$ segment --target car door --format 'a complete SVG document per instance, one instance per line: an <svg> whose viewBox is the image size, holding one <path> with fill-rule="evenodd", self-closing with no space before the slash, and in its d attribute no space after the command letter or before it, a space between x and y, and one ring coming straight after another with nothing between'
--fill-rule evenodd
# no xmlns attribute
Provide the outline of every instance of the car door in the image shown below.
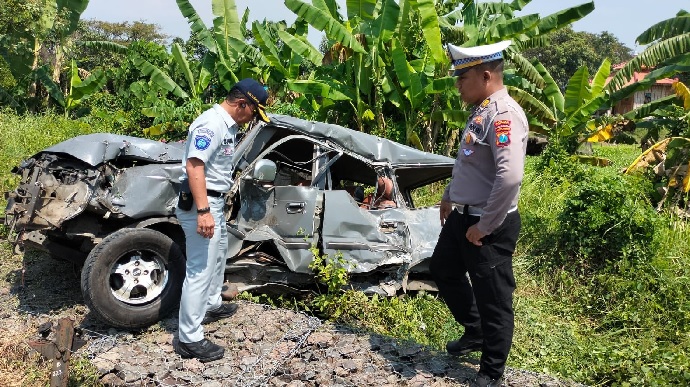
<svg viewBox="0 0 690 387"><path fill-rule="evenodd" d="M317 184L312 184L313 178L318 176L318 165L323 159L317 155L318 145L308 137L297 135L287 137L273 144L258 156L254 162L264 159L273 161L277 167L276 179L270 182L263 182L250 178L251 167L247 169L239 180L240 188L240 209L236 220L237 228L245 235L244 239L248 241L269 241L273 243L290 269L299 272L310 272L308 266L314 257L310 249L320 237L318 233L323 197L322 192Z"/></svg>

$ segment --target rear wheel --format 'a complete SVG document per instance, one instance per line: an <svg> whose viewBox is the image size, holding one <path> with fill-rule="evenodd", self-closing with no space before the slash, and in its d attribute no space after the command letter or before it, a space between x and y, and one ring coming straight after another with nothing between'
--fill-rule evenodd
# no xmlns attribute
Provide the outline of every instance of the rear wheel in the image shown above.
<svg viewBox="0 0 690 387"><path fill-rule="evenodd" d="M179 304L181 289L185 274L185 259L181 248L166 235L154 230L143 228L125 228L112 233L94 248L86 259L81 276L81 289L86 304L99 319L110 325L121 328L139 328L151 325L167 315Z"/></svg>

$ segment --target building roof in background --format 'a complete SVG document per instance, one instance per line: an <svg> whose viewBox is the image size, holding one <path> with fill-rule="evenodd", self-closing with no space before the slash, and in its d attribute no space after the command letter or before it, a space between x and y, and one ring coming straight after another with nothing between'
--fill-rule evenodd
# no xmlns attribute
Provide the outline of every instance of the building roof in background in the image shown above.
<svg viewBox="0 0 690 387"><path fill-rule="evenodd" d="M640 71L634 72L632 78L627 81L623 87L627 86L636 82L643 80L652 70L644 66ZM606 84L608 84L615 74L618 71L624 67L628 62L623 62L616 64L612 65L612 72L610 76L606 79ZM656 85L670 85L677 80L670 78L663 78L665 79L660 79L655 82Z"/></svg>

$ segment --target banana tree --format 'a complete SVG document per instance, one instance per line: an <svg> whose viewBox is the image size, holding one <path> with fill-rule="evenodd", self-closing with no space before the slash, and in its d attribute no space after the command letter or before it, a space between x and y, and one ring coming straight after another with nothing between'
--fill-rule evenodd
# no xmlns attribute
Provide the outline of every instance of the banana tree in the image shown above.
<svg viewBox="0 0 690 387"><path fill-rule="evenodd" d="M544 43L543 37L550 32L560 29L582 18L594 10L594 3L590 2L565 9L544 17L537 14L530 14L518 16L514 12L521 11L532 0L514 0L510 2L480 2L473 0L464 0L460 1L447 1L452 5L457 5L457 8L441 17L440 21L446 39L456 45L471 46L495 43L504 40L513 40L516 45L513 49L518 51L522 48L530 47Z"/></svg>
<svg viewBox="0 0 690 387"><path fill-rule="evenodd" d="M657 210L661 210L665 203L678 209L684 217L690 216L690 208L687 201L690 190L690 91L686 85L676 80L672 86L676 94L665 99L677 98L681 101L680 114L673 115L668 113L664 114L663 120L675 120L683 130L675 135L681 136L665 138L649 147L625 170L625 174L632 174L649 168L653 169L654 182L657 188L658 197ZM657 109L650 113L643 113L640 115L656 115Z"/></svg>
<svg viewBox="0 0 690 387"><path fill-rule="evenodd" d="M605 58L590 83L590 77L586 66L580 67L570 79L563 95L554 79L541 63L536 60L534 64L518 54L512 53L510 57L516 68L516 72L507 72L505 82L510 92L519 104L529 112L530 126L531 131L548 135L551 141L558 141L569 154L573 154L579 145L598 130L598 122L602 121L591 117L605 105L608 100L609 95L604 89L610 70L611 65L609 60Z"/></svg>
<svg viewBox="0 0 690 387"><path fill-rule="evenodd" d="M386 135L386 112L393 106L398 107L405 125L405 140L412 145L422 147L418 132L419 123L429 119L430 103L425 97L425 88L433 83L436 73L448 64L442 44L434 0L410 0L396 1L352 0L346 2L347 21L338 13L335 1L315 0L310 4L300 0L285 0L286 6L313 27L325 33L329 43L327 70L313 75L310 79L292 81L287 84L292 90L306 95L302 100L306 107L312 107L321 111L324 116L330 111L342 113L349 111L355 114L335 115L336 119L340 116L352 117L354 125L360 130ZM416 36L416 30L422 38L412 42L409 36Z"/></svg>
<svg viewBox="0 0 690 387"><path fill-rule="evenodd" d="M54 83L59 83L59 77L64 59L63 47L72 33L77 29L79 18L88 5L89 0L47 0L42 2L41 6L32 25L25 29L18 29L12 34L4 36L0 39L0 53L10 66L11 71L15 79L31 79L35 81L29 84L29 95L34 96L36 92L36 79L48 79L42 74L36 74L39 70L43 73L47 71L51 71L51 78ZM48 40L52 40L52 71L43 66L40 61L44 46Z"/></svg>

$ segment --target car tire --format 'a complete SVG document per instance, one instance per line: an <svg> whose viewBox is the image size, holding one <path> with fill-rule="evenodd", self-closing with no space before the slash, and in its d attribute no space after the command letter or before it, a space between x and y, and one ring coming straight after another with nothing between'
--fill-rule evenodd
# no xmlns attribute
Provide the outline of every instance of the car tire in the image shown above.
<svg viewBox="0 0 690 387"><path fill-rule="evenodd" d="M120 328L142 328L155 323L167 315L179 305L181 290L185 274L185 258L180 246L162 232L144 228L123 228L109 235L93 248L86 260L81 273L81 289L86 304L94 315L109 325Z"/></svg>

